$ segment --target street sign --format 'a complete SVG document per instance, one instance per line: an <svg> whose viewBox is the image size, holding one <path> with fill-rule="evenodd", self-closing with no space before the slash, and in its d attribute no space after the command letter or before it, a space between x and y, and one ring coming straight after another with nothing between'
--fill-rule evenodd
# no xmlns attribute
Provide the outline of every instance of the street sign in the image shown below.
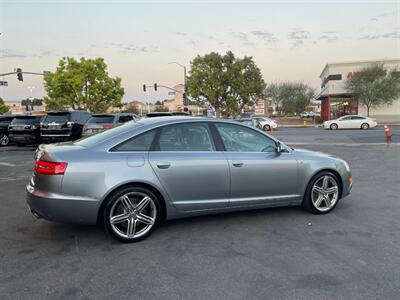
<svg viewBox="0 0 400 300"><path fill-rule="evenodd" d="M0 86L8 86L8 82L6 81L0 81Z"/></svg>

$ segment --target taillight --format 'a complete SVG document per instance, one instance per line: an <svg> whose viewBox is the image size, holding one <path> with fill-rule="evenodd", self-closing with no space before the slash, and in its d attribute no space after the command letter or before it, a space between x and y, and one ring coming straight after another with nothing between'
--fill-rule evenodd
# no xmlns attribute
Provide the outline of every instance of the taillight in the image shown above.
<svg viewBox="0 0 400 300"><path fill-rule="evenodd" d="M49 162L40 160L36 160L35 163L34 167L35 171L39 174L52 175L62 175L64 174L68 164L64 162Z"/></svg>

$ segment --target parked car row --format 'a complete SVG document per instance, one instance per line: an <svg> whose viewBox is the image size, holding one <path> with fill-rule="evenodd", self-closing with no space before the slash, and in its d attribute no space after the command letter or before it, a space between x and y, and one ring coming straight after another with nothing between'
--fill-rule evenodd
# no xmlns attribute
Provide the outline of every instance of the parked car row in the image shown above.
<svg viewBox="0 0 400 300"><path fill-rule="evenodd" d="M129 113L105 114L91 114L85 111L76 110L74 111L56 111L50 112L45 115L32 115L6 116L0 117L0 145L5 146L12 142L19 146L31 144L47 143L65 141L72 141L88 135L96 133L103 130L111 128L126 122L139 119L137 115Z"/></svg>

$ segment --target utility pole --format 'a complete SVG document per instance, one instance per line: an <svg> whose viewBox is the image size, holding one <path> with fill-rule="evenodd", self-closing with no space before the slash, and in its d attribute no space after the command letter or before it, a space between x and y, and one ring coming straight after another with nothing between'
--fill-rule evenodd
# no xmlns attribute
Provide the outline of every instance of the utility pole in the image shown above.
<svg viewBox="0 0 400 300"><path fill-rule="evenodd" d="M168 64L175 64L183 68L184 74L184 85L183 102L184 106L187 107L189 103L188 104L187 87L187 77L186 66L183 65L178 62L171 62Z"/></svg>

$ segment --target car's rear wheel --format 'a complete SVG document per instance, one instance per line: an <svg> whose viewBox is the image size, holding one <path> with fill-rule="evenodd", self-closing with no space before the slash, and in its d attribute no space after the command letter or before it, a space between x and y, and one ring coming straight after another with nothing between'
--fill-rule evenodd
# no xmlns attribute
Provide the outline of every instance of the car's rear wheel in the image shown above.
<svg viewBox="0 0 400 300"><path fill-rule="evenodd" d="M263 125L265 126L263 127L265 131L270 131L271 129L270 125L266 124L267 125Z"/></svg>
<svg viewBox="0 0 400 300"><path fill-rule="evenodd" d="M330 129L333 130L337 130L338 129L338 125L336 123L332 123L330 126Z"/></svg>
<svg viewBox="0 0 400 300"><path fill-rule="evenodd" d="M9 143L9 138L7 134L2 134L0 137L0 145L3 146L7 146Z"/></svg>
<svg viewBox="0 0 400 300"><path fill-rule="evenodd" d="M361 129L366 130L370 129L369 128L369 124L368 123L364 123L361 125Z"/></svg>
<svg viewBox="0 0 400 300"><path fill-rule="evenodd" d="M114 193L106 205L104 211L104 223L107 230L114 238L122 242L137 242L149 236L157 226L159 224L161 216L161 206L159 200L155 194L146 188L145 187L131 187L127 187Z"/></svg>
<svg viewBox="0 0 400 300"><path fill-rule="evenodd" d="M307 210L312 213L317 214L325 214L331 212L337 204L339 200L340 194L340 186L338 178L333 173L326 171L320 173L313 177L308 186L305 195L302 206Z"/></svg>

